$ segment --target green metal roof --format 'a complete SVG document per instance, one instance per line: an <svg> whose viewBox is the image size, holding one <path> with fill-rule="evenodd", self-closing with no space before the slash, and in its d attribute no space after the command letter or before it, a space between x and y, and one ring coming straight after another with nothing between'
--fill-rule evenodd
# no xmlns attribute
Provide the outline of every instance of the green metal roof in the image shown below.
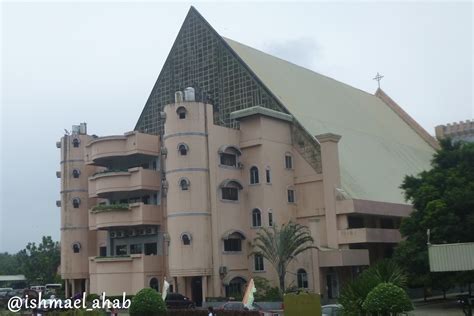
<svg viewBox="0 0 474 316"><path fill-rule="evenodd" d="M430 267L430 271L434 272L457 271L469 271L474 270L474 243L458 243L456 244L428 245Z"/></svg>
<svg viewBox="0 0 474 316"><path fill-rule="evenodd" d="M430 162L435 151L422 137L385 103L376 96L257 50L229 39L223 38L231 48L285 107L298 122L313 136L325 133L334 133L342 136L339 146L342 188L352 198L397 203L406 203L399 187L405 175L409 174L413 175L430 168Z"/></svg>

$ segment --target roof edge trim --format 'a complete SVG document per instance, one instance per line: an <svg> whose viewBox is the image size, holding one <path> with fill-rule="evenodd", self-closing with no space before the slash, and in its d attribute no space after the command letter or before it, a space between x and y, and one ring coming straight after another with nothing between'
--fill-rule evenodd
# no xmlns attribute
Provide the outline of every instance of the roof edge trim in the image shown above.
<svg viewBox="0 0 474 316"><path fill-rule="evenodd" d="M418 123L391 98L381 89L379 87L374 95L377 97L387 105L391 109L409 126L425 141L434 149L436 150L440 149L439 144L434 137L433 137Z"/></svg>
<svg viewBox="0 0 474 316"><path fill-rule="evenodd" d="M282 112L280 112L259 106L254 106L252 107L232 112L229 118L238 120L249 116L256 115L262 115L282 120L290 122L294 121L293 120L293 116Z"/></svg>

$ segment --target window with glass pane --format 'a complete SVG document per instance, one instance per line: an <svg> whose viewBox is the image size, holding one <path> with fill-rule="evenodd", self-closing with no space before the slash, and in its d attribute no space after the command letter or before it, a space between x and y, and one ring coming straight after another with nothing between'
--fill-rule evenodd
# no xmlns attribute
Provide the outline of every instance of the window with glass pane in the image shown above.
<svg viewBox="0 0 474 316"><path fill-rule="evenodd" d="M236 155L232 154L225 153L221 153L220 156L220 164L222 165L235 167L237 164L237 159Z"/></svg>
<svg viewBox="0 0 474 316"><path fill-rule="evenodd" d="M268 223L270 227L273 226L273 216L272 212L269 212L268 215Z"/></svg>
<svg viewBox="0 0 474 316"><path fill-rule="evenodd" d="M285 168L287 169L291 169L293 168L292 157L290 154L286 154L285 157Z"/></svg>
<svg viewBox="0 0 474 316"><path fill-rule="evenodd" d="M250 170L250 184L258 184L259 182L259 173L258 168L254 166Z"/></svg>
<svg viewBox="0 0 474 316"><path fill-rule="evenodd" d="M238 199L238 190L237 188L225 187L221 189L222 191L222 199L227 200L237 201Z"/></svg>
<svg viewBox="0 0 474 316"><path fill-rule="evenodd" d="M261 225L261 214L260 210L256 209L255 208L252 212L252 226L255 227L260 227Z"/></svg>
<svg viewBox="0 0 474 316"><path fill-rule="evenodd" d="M134 244L130 245L130 253L133 254L141 254L143 251L143 245L141 244Z"/></svg>
<svg viewBox="0 0 474 316"><path fill-rule="evenodd" d="M299 269L297 272L297 280L298 288L308 288L308 279L307 272L303 269Z"/></svg>
<svg viewBox="0 0 474 316"><path fill-rule="evenodd" d="M242 250L241 243L241 239L235 238L230 238L225 240L224 241L224 251L235 252L239 252Z"/></svg>
<svg viewBox="0 0 474 316"><path fill-rule="evenodd" d="M264 271L264 262L263 257L259 255L255 255L254 258L254 267L255 271Z"/></svg>
<svg viewBox="0 0 474 316"><path fill-rule="evenodd" d="M271 176L270 169L267 168L266 171L266 183L271 183Z"/></svg>
<svg viewBox="0 0 474 316"><path fill-rule="evenodd" d="M115 249L115 255L118 256L123 255L127 255L127 245L117 245Z"/></svg>
<svg viewBox="0 0 474 316"><path fill-rule="evenodd" d="M295 191L292 189L288 189L287 194L288 192L288 202L290 203L294 203L295 201Z"/></svg>

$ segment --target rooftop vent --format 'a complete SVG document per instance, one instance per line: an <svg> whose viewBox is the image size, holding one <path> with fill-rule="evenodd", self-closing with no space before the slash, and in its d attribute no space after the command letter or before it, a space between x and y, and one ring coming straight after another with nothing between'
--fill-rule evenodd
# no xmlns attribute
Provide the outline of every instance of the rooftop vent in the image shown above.
<svg viewBox="0 0 474 316"><path fill-rule="evenodd" d="M184 101L184 99L183 92L181 91L176 91L175 94L175 103L180 103Z"/></svg>
<svg viewBox="0 0 474 316"><path fill-rule="evenodd" d="M185 101L195 102L195 89L192 87L187 87L184 91L184 97Z"/></svg>

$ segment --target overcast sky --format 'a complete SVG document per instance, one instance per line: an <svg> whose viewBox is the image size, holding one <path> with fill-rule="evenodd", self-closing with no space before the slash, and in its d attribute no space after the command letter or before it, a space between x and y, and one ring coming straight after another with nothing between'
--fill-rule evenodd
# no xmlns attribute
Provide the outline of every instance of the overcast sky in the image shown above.
<svg viewBox="0 0 474 316"><path fill-rule="evenodd" d="M191 3L172 4L151 2L24 3L2 2L1 7L1 138L0 251L17 252L30 241L39 241L42 235L50 235L59 240L60 209L54 204L60 197L59 179L54 175L59 166L60 151L54 145L71 125L87 121L89 133L99 135L120 134L133 129L183 21ZM378 71L385 76L381 83L383 89L430 133L434 135L434 125L474 118L473 92L473 7L471 3L398 2L386 3L364 2L335 4L322 2L304 3L192 3L220 34L372 93L378 85L372 79Z"/></svg>

